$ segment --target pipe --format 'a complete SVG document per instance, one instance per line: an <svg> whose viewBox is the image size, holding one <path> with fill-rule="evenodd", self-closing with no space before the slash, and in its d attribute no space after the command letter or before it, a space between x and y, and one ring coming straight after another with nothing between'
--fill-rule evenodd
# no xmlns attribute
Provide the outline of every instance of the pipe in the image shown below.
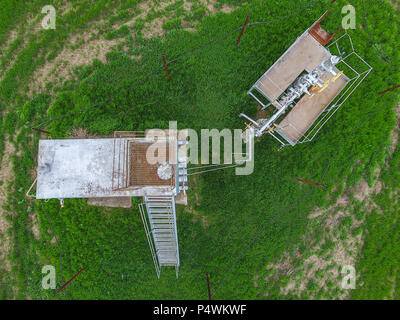
<svg viewBox="0 0 400 320"><path fill-rule="evenodd" d="M242 113L238 116L246 118L248 120L254 124L254 125L258 127L260 126L257 122L250 118L246 115Z"/></svg>

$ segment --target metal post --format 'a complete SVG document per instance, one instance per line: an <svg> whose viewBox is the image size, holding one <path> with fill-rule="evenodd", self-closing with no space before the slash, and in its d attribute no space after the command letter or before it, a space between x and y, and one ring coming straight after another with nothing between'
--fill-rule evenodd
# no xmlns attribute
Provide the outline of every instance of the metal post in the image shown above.
<svg viewBox="0 0 400 320"><path fill-rule="evenodd" d="M248 22L249 19L251 15L249 13L242 28L239 36L236 43L236 47L237 47L240 41L242 35L246 26L247 26Z"/></svg>
<svg viewBox="0 0 400 320"><path fill-rule="evenodd" d="M56 293L58 293L66 288L74 279L84 271L84 269L82 269L69 280L59 289L58 289Z"/></svg>
<svg viewBox="0 0 400 320"><path fill-rule="evenodd" d="M400 87L400 85L398 85L396 86L391 88L384 91L377 93L380 95L384 94L385 93L393 90Z"/></svg>
<svg viewBox="0 0 400 320"><path fill-rule="evenodd" d="M50 132L42 129L34 128L32 127L31 129L38 132L48 134L52 134Z"/></svg>
<svg viewBox="0 0 400 320"><path fill-rule="evenodd" d="M163 62L166 74L166 76L169 82L170 78L167 65L165 54L162 54Z"/></svg>
<svg viewBox="0 0 400 320"><path fill-rule="evenodd" d="M321 186L325 186L325 184L321 184L323 183L309 181L298 178L297 180L300 182L301 182L314 185Z"/></svg>

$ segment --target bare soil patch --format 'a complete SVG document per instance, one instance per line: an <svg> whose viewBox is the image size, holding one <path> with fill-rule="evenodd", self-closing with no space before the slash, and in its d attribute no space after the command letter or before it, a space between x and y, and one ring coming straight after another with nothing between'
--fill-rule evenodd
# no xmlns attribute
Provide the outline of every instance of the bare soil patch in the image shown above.
<svg viewBox="0 0 400 320"><path fill-rule="evenodd" d="M31 212L28 217L29 220L31 225L31 230L33 234L35 239L37 240L41 239L40 238L39 221L38 216L36 212Z"/></svg>
<svg viewBox="0 0 400 320"><path fill-rule="evenodd" d="M89 198L88 200L88 204L93 206L112 207L119 207L126 208L128 209L132 207L131 198L129 197L110 197L106 198Z"/></svg>
<svg viewBox="0 0 400 320"><path fill-rule="evenodd" d="M160 18L156 18L152 21L149 23L145 23L145 25L144 29L142 33L144 38L160 37L164 36L165 32L165 31L162 26L167 20L168 22L168 18L164 17Z"/></svg>
<svg viewBox="0 0 400 320"><path fill-rule="evenodd" d="M15 152L14 146L10 143L6 136L5 143L5 148L3 156L1 163L0 172L0 180L2 183L0 186L0 233L2 236L0 239L0 259L6 261L2 267L7 271L11 271L11 265L7 257L10 251L11 247L11 243L8 235L8 231L11 226L5 217L8 213L3 209L3 205L7 204L7 187L13 176L13 168L12 164L10 160L10 155Z"/></svg>
<svg viewBox="0 0 400 320"><path fill-rule="evenodd" d="M285 284L280 287L281 294L285 296L290 295L301 298L305 292L308 299L315 299L318 291L320 297L327 299L347 299L350 290L343 290L341 286L342 276L340 271L343 266L354 265L357 257L363 246L363 233L353 234L353 230L361 225L364 221L358 221L352 213L349 196L352 193L356 199L365 203L367 210L369 203L374 204L369 195L381 192L382 184L378 181L373 188L369 187L365 180L361 180L357 185L349 189L330 207L325 209L317 208L307 217L311 220L307 233L302 236L302 244L308 248L306 252L302 254L296 249L294 254L284 253L280 259L269 264L266 269L271 271L268 276L263 279L266 283L276 283L281 277L288 278ZM314 282L319 290L310 290L308 285L310 281ZM343 220L350 218L350 224L343 225ZM316 234L322 234L321 239L316 238Z"/></svg>
<svg viewBox="0 0 400 320"><path fill-rule="evenodd" d="M193 222L196 222L201 221L202 224L204 228L207 228L210 224L207 217L206 216L201 214L191 207L189 206L188 205L185 209L185 211L193 215L194 215Z"/></svg>
<svg viewBox="0 0 400 320"><path fill-rule="evenodd" d="M88 65L92 63L94 59L97 59L104 63L106 62L106 54L110 51L112 47L117 45L121 40L116 39L108 40L96 39L98 40L87 41L80 47L74 50L66 47L61 51L55 59L50 62L45 63L42 67L38 68L33 75L33 79L36 79L30 88L29 96L31 96L33 91L37 91L45 86L47 82L54 83L60 83L64 80L69 80L72 76L72 71L74 67L82 65ZM74 39L71 40L70 44L74 44Z"/></svg>
<svg viewBox="0 0 400 320"><path fill-rule="evenodd" d="M350 189L349 191L354 194L355 199L362 202L368 198L370 198L371 194L376 194L380 192L382 188L382 183L379 181L376 182L374 187L372 188L369 187L368 184L365 179L362 179L355 187L351 188Z"/></svg>
<svg viewBox="0 0 400 320"><path fill-rule="evenodd" d="M394 153L397 147L399 138L400 122L400 105L398 105L395 107L396 117L396 126L394 130L392 131L391 136L391 145L389 149L390 153L390 155Z"/></svg>
<svg viewBox="0 0 400 320"><path fill-rule="evenodd" d="M212 0L203 0L203 3L206 4L208 10L213 14L215 14L220 11L225 13L229 13L232 12L235 8L235 7L225 4L221 7L216 8L215 6L217 2L218 1Z"/></svg>

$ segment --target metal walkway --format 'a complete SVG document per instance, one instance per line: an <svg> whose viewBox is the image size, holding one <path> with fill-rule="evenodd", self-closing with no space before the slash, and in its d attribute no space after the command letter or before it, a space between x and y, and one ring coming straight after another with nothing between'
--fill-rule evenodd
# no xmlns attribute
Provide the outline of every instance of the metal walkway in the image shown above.
<svg viewBox="0 0 400 320"><path fill-rule="evenodd" d="M176 275L178 278L179 264L179 255L177 229L176 222L175 203L174 196L160 196L153 195L144 197L145 202L139 205L141 216L143 221L153 260L156 270L157 276L160 277L161 267L166 266L175 266L176 270Z"/></svg>

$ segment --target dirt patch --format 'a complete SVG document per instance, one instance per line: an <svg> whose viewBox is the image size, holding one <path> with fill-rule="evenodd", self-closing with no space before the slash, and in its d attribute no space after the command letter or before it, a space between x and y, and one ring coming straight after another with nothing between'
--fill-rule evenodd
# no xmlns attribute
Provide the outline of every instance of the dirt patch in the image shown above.
<svg viewBox="0 0 400 320"><path fill-rule="evenodd" d="M372 194L377 194L381 192L382 188L382 183L381 181L377 181L374 186L371 189L365 179L363 179L354 187L350 188L349 192L353 193L356 200L360 201L361 202L367 200L365 199L369 199Z"/></svg>
<svg viewBox="0 0 400 320"><path fill-rule="evenodd" d="M398 105L395 107L396 117L396 126L394 130L392 131L391 136L391 145L389 149L391 155L394 153L397 147L398 143L400 126L400 105Z"/></svg>
<svg viewBox="0 0 400 320"><path fill-rule="evenodd" d="M262 108L259 104L257 107L258 111L256 117L256 119L265 119L267 117L265 108L263 111Z"/></svg>
<svg viewBox="0 0 400 320"><path fill-rule="evenodd" d="M184 2L183 7L185 11L191 11L192 3L186 0L184 0Z"/></svg>
<svg viewBox="0 0 400 320"><path fill-rule="evenodd" d="M71 36L64 44L63 50L51 61L46 62L43 66L37 69L32 78L36 79L29 88L28 97L32 96L33 91L38 91L46 86L46 82L60 85L63 81L72 79L72 71L74 67L82 65L90 65L95 58L104 63L106 62L106 55L111 49L124 41L124 39L114 39L112 40L98 39L98 32L97 28L107 24L109 20L102 20L94 23L92 29L82 34ZM114 24L112 28L117 29L124 25L132 27L138 18L144 19L151 9L156 8L156 12L162 10L171 3L167 2L146 1L138 4L139 14L135 14L133 18L126 22L118 24ZM169 19L165 17L153 19L151 22L145 22L142 32L145 38L155 37L156 36L161 37L166 33L162 27L163 23ZM66 6L61 10L66 12L73 10L71 6ZM40 28L40 20L37 24L36 28ZM133 57L137 60L141 57Z"/></svg>
<svg viewBox="0 0 400 320"><path fill-rule="evenodd" d="M128 209L132 207L131 198L129 197L110 197L106 198L89 198L88 201L88 205L96 206L109 207L119 207L126 208Z"/></svg>
<svg viewBox="0 0 400 320"><path fill-rule="evenodd" d="M87 132L86 128L73 128L70 133L70 137L73 138L79 138L84 139L89 138L89 136Z"/></svg>
<svg viewBox="0 0 400 320"><path fill-rule="evenodd" d="M269 276L263 278L267 285L275 285L280 282L279 291L284 296L294 296L299 298L316 299L346 299L350 292L341 288L342 276L340 272L343 266L355 266L356 258L363 246L363 232L356 233L352 232L362 224L363 220L358 221L353 213L349 197L351 193L368 208L368 204L373 202L367 195L380 192L382 187L381 183L377 182L373 188L369 188L364 179L354 187L347 190L331 207L323 209L317 208L307 217L310 221L306 233L302 236L301 246L308 248L301 254L297 248L292 254L286 252L275 262L270 262L266 269ZM264 291L260 294L266 295Z"/></svg>
<svg viewBox="0 0 400 320"><path fill-rule="evenodd" d="M18 25L17 27L11 30L10 31L6 38L6 42L5 40L4 44L0 45L0 49L2 49L2 52L6 52L7 50L10 46L13 41L17 38L18 34ZM2 56L1 54L0 56Z"/></svg>
<svg viewBox="0 0 400 320"><path fill-rule="evenodd" d="M165 33L165 31L162 27L163 25L168 19L164 17L160 18L157 18L150 22L145 24L145 27L142 33L144 38L158 37L162 37Z"/></svg>
<svg viewBox="0 0 400 320"><path fill-rule="evenodd" d="M396 11L399 10L400 2L397 0L390 0L391 3L394 7Z"/></svg>
<svg viewBox="0 0 400 320"><path fill-rule="evenodd" d="M72 79L72 71L74 67L82 65L88 65L92 63L94 59L97 59L104 63L106 62L106 55L112 48L122 41L117 39L109 40L97 40L99 39L86 42L80 47L74 50L69 48L64 48L55 59L50 62L45 63L45 65L37 69L32 78L37 80L30 86L30 90L28 96L32 96L32 91L37 91L41 88L44 88L47 82L60 84L65 80ZM73 39L69 44L74 44Z"/></svg>
<svg viewBox="0 0 400 320"><path fill-rule="evenodd" d="M347 194L343 194L343 195L339 197L337 201L336 206L346 206L348 205L350 201L348 196Z"/></svg>
<svg viewBox="0 0 400 320"><path fill-rule="evenodd" d="M142 34L144 38L159 37L164 37L165 31L162 27L165 22L168 21L168 17L158 17L149 22L145 22L143 27ZM152 1L148 1L143 3L138 6L142 13L133 19L130 23L131 25L138 18L145 18L146 16L151 10L156 8L155 12L158 12L162 10L166 7L172 3L166 2L156 3Z"/></svg>
<svg viewBox="0 0 400 320"><path fill-rule="evenodd" d="M24 47L26 43L26 42L25 38L22 38L22 43L15 50L12 57L3 65L0 71L0 81L1 81L8 71L12 68L15 63L19 53ZM24 35L19 35L19 33L17 29L15 29L11 31L7 42L4 46L4 53L8 50L10 46L14 41L18 37L20 37Z"/></svg>
<svg viewBox="0 0 400 320"><path fill-rule="evenodd" d="M222 11L220 12L228 13L232 12L235 8L234 6L230 6L226 4L220 7L216 7L217 1L213 0L203 0L202 2L206 5L208 10L213 14L217 14L215 13Z"/></svg>
<svg viewBox="0 0 400 320"><path fill-rule="evenodd" d="M90 65L95 58L105 63L106 61L106 54L115 46L123 42L125 39L115 39L111 40L97 39L98 27L107 24L109 20L102 20L93 23L93 29L81 34L72 36L64 43L64 47L60 53L51 61L47 61L44 65L36 70L32 77L35 81L29 86L28 97L32 97L33 92L38 92L49 83L60 85L66 80L70 80L73 76L72 69L78 65ZM145 19L148 13L152 10L156 12L162 11L166 7L172 2L144 1L137 6L140 12L127 22L114 24L112 28L117 29L124 25L132 27L138 18ZM145 21L142 33L144 38L159 37L164 37L165 31L162 26L170 18L164 17L158 17L149 22ZM227 13L232 11L235 8L225 4L221 7L215 9L216 0L210 1L203 1L203 3L209 10L213 14L220 11ZM38 32L41 28L41 21L37 16L30 19L30 32ZM58 14L63 14L74 9L71 5L64 5L56 8ZM195 31L190 22L184 21L183 28L190 31ZM193 4L189 1L185 1L183 6L186 11L190 11Z"/></svg>
<svg viewBox="0 0 400 320"><path fill-rule="evenodd" d="M201 221L204 228L206 228L210 226L210 222L209 222L207 217L203 215L202 215L198 212L189 206L185 208L185 211L193 215L194 215L193 222L196 222Z"/></svg>
<svg viewBox="0 0 400 320"><path fill-rule="evenodd" d="M2 267L7 271L11 271L11 265L7 257L10 251L11 247L11 243L8 235L8 231L11 226L9 222L6 219L7 212L3 209L3 205L7 204L7 187L9 183L13 176L13 168L12 164L10 160L10 155L14 153L15 149L13 145L8 141L7 137L5 137L5 147L0 169L0 179L1 183L0 188L0 233L2 236L0 239L0 259L5 261Z"/></svg>
<svg viewBox="0 0 400 320"><path fill-rule="evenodd" d="M37 213L33 212L31 212L28 217L28 218L30 222L31 227L31 231L33 234L35 239L37 240L41 239L40 238L39 221Z"/></svg>
<svg viewBox="0 0 400 320"><path fill-rule="evenodd" d="M314 219L324 214L325 212L325 210L323 209L319 209L317 208L314 212L307 217L309 219Z"/></svg>

